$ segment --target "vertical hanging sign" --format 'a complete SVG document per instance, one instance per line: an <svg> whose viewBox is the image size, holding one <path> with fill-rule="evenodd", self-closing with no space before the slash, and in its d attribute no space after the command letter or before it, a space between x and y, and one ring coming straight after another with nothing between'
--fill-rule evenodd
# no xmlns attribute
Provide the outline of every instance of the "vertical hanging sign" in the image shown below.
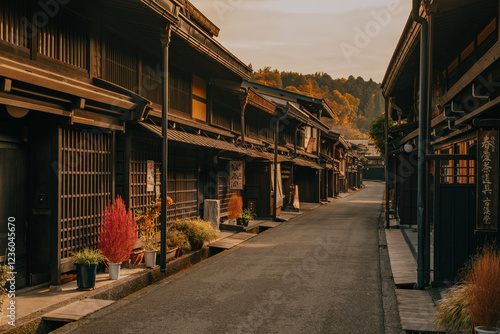
<svg viewBox="0 0 500 334"><path fill-rule="evenodd" d="M155 170L154 161L152 160L147 160L147 187L146 191L149 192L153 192L155 189Z"/></svg>
<svg viewBox="0 0 500 334"><path fill-rule="evenodd" d="M498 130L480 130L478 136L478 161L477 172L478 176L477 183L477 219L476 226L477 230L497 230L498 226L498 165L499 156L498 151Z"/></svg>
<svg viewBox="0 0 500 334"><path fill-rule="evenodd" d="M230 164L230 189L235 190L243 190L244 188L244 162L242 161L231 161Z"/></svg>

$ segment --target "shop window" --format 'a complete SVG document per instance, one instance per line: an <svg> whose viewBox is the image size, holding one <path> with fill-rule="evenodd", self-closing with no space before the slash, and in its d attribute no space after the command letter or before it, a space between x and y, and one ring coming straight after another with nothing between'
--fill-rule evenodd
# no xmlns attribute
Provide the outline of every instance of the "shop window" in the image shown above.
<svg viewBox="0 0 500 334"><path fill-rule="evenodd" d="M192 117L199 120L206 121L207 119L207 86L206 81L199 77L193 74L192 79Z"/></svg>
<svg viewBox="0 0 500 334"><path fill-rule="evenodd" d="M171 69L170 71L169 80L170 108L190 115L191 103L191 76L186 73L176 69Z"/></svg>

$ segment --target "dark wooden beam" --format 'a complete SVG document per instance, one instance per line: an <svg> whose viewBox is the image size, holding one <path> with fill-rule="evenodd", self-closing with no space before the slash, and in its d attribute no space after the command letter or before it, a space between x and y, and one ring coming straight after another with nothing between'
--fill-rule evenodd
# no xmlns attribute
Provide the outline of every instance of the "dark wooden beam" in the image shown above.
<svg viewBox="0 0 500 334"><path fill-rule="evenodd" d="M443 106L450 102L453 98L469 85L486 69L493 64L496 60L500 58L500 40L480 59L472 66L470 70L465 73L442 97L437 101L439 105Z"/></svg>
<svg viewBox="0 0 500 334"><path fill-rule="evenodd" d="M7 96L7 94L0 94L0 104L3 104L11 106L44 112L57 115L66 116L70 117L70 112L64 109L60 106L58 106L26 98L14 96Z"/></svg>
<svg viewBox="0 0 500 334"><path fill-rule="evenodd" d="M83 83L66 77L54 75L50 77L43 71L34 70L26 71L30 68L25 68L22 64L16 63L2 58L0 65L0 75L9 78L17 80L60 92L109 105L125 109L131 109L135 107L135 103L129 97L112 93L89 84Z"/></svg>
<svg viewBox="0 0 500 334"><path fill-rule="evenodd" d="M5 91L3 92L9 93L11 91L12 85L12 80L6 78L2 78L0 82L0 90Z"/></svg>

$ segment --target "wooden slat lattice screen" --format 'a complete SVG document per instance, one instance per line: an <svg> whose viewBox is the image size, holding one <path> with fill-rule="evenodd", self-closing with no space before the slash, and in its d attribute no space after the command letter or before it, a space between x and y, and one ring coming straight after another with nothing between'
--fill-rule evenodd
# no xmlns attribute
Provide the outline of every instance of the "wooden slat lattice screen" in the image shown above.
<svg viewBox="0 0 500 334"><path fill-rule="evenodd" d="M39 53L46 56L83 69L87 69L87 60L89 33L89 24L77 17L68 13L64 13L49 20L47 24L39 27Z"/></svg>
<svg viewBox="0 0 500 334"><path fill-rule="evenodd" d="M70 257L71 252L86 247L96 247L98 240L98 229L100 225L103 210L111 201L112 168L111 164L112 136L108 134L90 132L85 130L61 129L62 133L60 147L62 159L60 163L59 174L61 181L61 196L60 200L61 216L61 259Z"/></svg>
<svg viewBox="0 0 500 334"><path fill-rule="evenodd" d="M229 176L225 174L223 175L219 175L218 178L218 198L220 201L220 211L222 216L226 216L228 213L228 203L233 194L237 194L240 192L237 190L231 190L229 187Z"/></svg>
<svg viewBox="0 0 500 334"><path fill-rule="evenodd" d="M198 213L197 188L198 188L196 155L188 150L181 150L170 147L168 175L168 195L173 199L174 203L168 210L168 220L171 221L184 218L196 217ZM154 160L157 172L161 170L161 141L149 141L136 138L133 140L131 156L131 174L130 178L131 182L131 196L130 207L133 209L143 209L155 202L155 192L147 192L147 160Z"/></svg>
<svg viewBox="0 0 500 334"><path fill-rule="evenodd" d="M115 35L109 33L105 35L104 41L105 55L103 62L105 64L103 73L104 79L111 82L133 91L137 91L138 83L138 72L139 60L137 48L133 45Z"/></svg>
<svg viewBox="0 0 500 334"><path fill-rule="evenodd" d="M22 18L26 18L28 13L26 3L27 2L15 0L2 0L0 3L0 40L7 42L19 47L28 48L28 34L26 21L23 22Z"/></svg>

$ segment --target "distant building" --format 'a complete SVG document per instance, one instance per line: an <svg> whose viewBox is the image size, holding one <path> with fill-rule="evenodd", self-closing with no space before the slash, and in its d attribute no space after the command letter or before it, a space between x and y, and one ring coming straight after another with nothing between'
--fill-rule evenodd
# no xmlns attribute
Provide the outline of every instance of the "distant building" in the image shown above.
<svg viewBox="0 0 500 334"><path fill-rule="evenodd" d="M363 179L368 180L385 180L384 168L380 152L376 147L374 143L369 140L371 139L348 139L348 142L358 146L360 150L358 150L361 158L365 158L364 163L363 175Z"/></svg>

